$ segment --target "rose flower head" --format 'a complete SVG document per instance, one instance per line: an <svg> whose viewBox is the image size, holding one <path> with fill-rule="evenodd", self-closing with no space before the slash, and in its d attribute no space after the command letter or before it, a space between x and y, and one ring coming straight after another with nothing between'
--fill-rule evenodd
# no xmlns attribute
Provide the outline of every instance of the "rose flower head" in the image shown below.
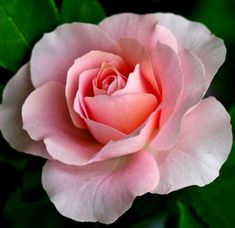
<svg viewBox="0 0 235 228"><path fill-rule="evenodd" d="M3 136L15 150L43 157L47 159L42 172L42 184L50 199L61 214L77 221L97 221L108 224L113 222L130 208L135 198L146 193L165 194L192 185L203 186L213 181L219 174L219 170L227 158L231 148L232 138L230 118L224 107L213 97L204 97L216 72L224 61L226 52L223 41L215 36L202 24L189 21L181 16L168 13L159 13L142 15L123 13L106 18L97 25L82 23L63 24L51 32L44 35L35 45L29 62L23 66L6 85L0 110L0 128Z"/></svg>

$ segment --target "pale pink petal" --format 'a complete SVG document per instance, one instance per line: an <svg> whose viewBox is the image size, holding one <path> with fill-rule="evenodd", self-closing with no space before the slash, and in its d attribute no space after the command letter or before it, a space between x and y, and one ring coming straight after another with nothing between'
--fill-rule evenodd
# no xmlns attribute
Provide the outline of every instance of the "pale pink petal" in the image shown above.
<svg viewBox="0 0 235 228"><path fill-rule="evenodd" d="M152 155L140 152L127 157L118 158L101 162L94 163L83 167L68 166L55 161L51 161L47 162L43 169L42 178L42 183L44 188L57 209L61 214L77 221L86 222L93 222L98 221L102 223L109 224L116 220L131 207L132 204L135 197L142 195L153 190L158 183L159 176L158 173L158 168Z"/></svg>
<svg viewBox="0 0 235 228"><path fill-rule="evenodd" d="M111 53L108 53L100 51L92 51L75 60L73 66L69 69L67 77L66 90L66 95L68 106L69 111L74 125L80 128L86 128L84 122L81 118L82 109L81 106L77 106L77 111L80 110L78 113L74 110L74 100L78 91L80 75L84 72L90 70L94 70L95 72L95 69L100 68L103 62L111 62L117 67L121 67L125 64L122 59L118 56ZM85 73L91 75L89 78L95 73L91 71Z"/></svg>
<svg viewBox="0 0 235 228"><path fill-rule="evenodd" d="M195 22L190 21L183 17L179 15L177 15L170 13L155 13L157 14L152 14L156 19L157 23L161 26L164 27L170 31L175 36L177 43L179 52L180 50L187 49L192 50L195 46L202 43L206 41L211 37L211 33L203 24Z"/></svg>
<svg viewBox="0 0 235 228"><path fill-rule="evenodd" d="M30 79L29 64L25 64L7 84L4 90L2 101L2 103L0 106L0 126L1 132L3 136L14 149L27 153L39 156L49 159L50 157L46 150L45 144L41 141L35 141L30 138L26 131L22 128L23 126L21 114L21 109L24 102L27 97L33 89L32 83L31 83Z"/></svg>
<svg viewBox="0 0 235 228"><path fill-rule="evenodd" d="M102 29L110 35L113 39L117 41L121 39L135 39L139 41L140 43L146 47L148 47L151 42L152 34L155 29L155 26L157 22L156 17L152 14L141 15L130 13L121 13L123 14L114 15L110 17L104 19L99 25Z"/></svg>
<svg viewBox="0 0 235 228"><path fill-rule="evenodd" d="M129 74L126 84L124 88L116 91L112 94L116 96L118 95L121 95L135 93L146 93L147 91L147 90L144 85L143 80L140 69L140 65L138 64L137 64L133 72Z"/></svg>
<svg viewBox="0 0 235 228"><path fill-rule="evenodd" d="M204 95L206 90L206 85L205 70L199 58L186 50L181 53L180 57L181 57L182 70L184 81L183 88L173 113L171 115L165 123L161 128L159 132L153 140L152 144L156 149L161 150L165 150L171 148L176 142L179 135L180 128L182 119L184 115L190 108L198 103Z"/></svg>
<svg viewBox="0 0 235 228"><path fill-rule="evenodd" d="M219 175L219 171L221 167L226 160L230 151L232 143L232 135L229 115L221 104L213 98L208 98L203 100L196 107L186 114L183 120L179 139L176 145L171 149L167 151L158 151L154 148L150 148L155 156L158 166L159 166L160 178L159 184L153 192L163 194L186 187L186 186L195 185L203 186L210 183Z"/></svg>
<svg viewBox="0 0 235 228"><path fill-rule="evenodd" d="M134 70L135 67L138 63L140 66L140 70L142 79L142 83L143 85L149 93L152 93L158 96L159 90L158 85L156 81L152 67L150 56L145 47L140 44L137 40L127 39L122 39L118 41L117 46L117 51L118 53L122 58L125 62L127 64Z"/></svg>
<svg viewBox="0 0 235 228"><path fill-rule="evenodd" d="M94 121L90 119L84 119L90 132L95 139L99 142L103 144L105 144L109 142L109 141L122 139L126 137L127 135L124 133L118 130L104 124Z"/></svg>
<svg viewBox="0 0 235 228"><path fill-rule="evenodd" d="M201 44L200 44L193 48L193 52L199 57L204 65L206 72L207 84L208 88L214 76L218 70L219 68L223 63L225 61L226 49L222 40L213 36L205 42Z"/></svg>
<svg viewBox="0 0 235 228"><path fill-rule="evenodd" d="M200 58L206 70L206 74L208 87L215 74L224 61L225 59L226 49L222 40L213 36L209 30L203 24L190 21L186 19L181 16L168 13L162 13L155 14L159 24L165 27L171 31L175 36L177 40L179 50L185 49L189 49L193 53Z"/></svg>
<svg viewBox="0 0 235 228"><path fill-rule="evenodd" d="M180 63L180 59L173 49L166 45L158 42L152 50L151 53L151 57L154 74L158 83L161 93L161 99L165 104L161 111L161 116L159 125L160 127L164 124L175 109L176 103L183 88L183 75Z"/></svg>
<svg viewBox="0 0 235 228"><path fill-rule="evenodd" d="M127 134L131 133L134 130L140 126L152 112L156 109L157 103L156 97L154 95L145 93L137 93L133 94L127 94L119 96L111 96L101 95L94 97L85 97L85 102L87 107L87 111L90 119L104 124L112 127L118 130Z"/></svg>
<svg viewBox="0 0 235 228"><path fill-rule="evenodd" d="M169 30L162 26L158 24L157 23L154 31L152 35L150 51L153 49L155 49L156 44L159 42L166 45L170 47L177 53L178 51L178 46L177 41L173 33L172 34Z"/></svg>
<svg viewBox="0 0 235 228"><path fill-rule="evenodd" d="M96 50L107 51L112 50L114 44L112 39L101 29L97 26L92 24L80 23L73 23L71 24L64 24L59 26L52 32L45 34L41 40L37 43L33 49L30 64L32 81L34 86L38 87L46 82L51 81L56 81L65 84L68 70L73 64L74 60L92 50Z"/></svg>
<svg viewBox="0 0 235 228"><path fill-rule="evenodd" d="M88 116L86 110L85 102L84 101L84 97L88 96L92 96L94 95L92 81L96 76L99 70L100 69L90 69L92 70L87 70L81 73L80 75L79 82L77 82L78 86L78 88L74 101L74 111L75 111L81 116L79 117L85 118ZM77 118L77 114L76 117L74 118Z"/></svg>
<svg viewBox="0 0 235 228"><path fill-rule="evenodd" d="M150 139L151 141L153 135L156 134L158 117L160 112L159 112L163 106L163 104L160 104L154 112L150 115L146 121L142 126L127 137L117 140L109 141L94 157L91 161L93 162L96 161L106 160L115 157L119 157L125 155L134 153L141 150L147 146L149 145Z"/></svg>
<svg viewBox="0 0 235 228"><path fill-rule="evenodd" d="M169 46L174 50L177 51L178 49L177 45L177 41L174 35L171 31L164 27L158 24L158 20L155 14L149 14L141 15L130 13L123 13L121 14L115 15L104 19L99 25L106 32L115 40L118 41L121 39L133 39L137 40L150 51L158 41Z"/></svg>
<svg viewBox="0 0 235 228"><path fill-rule="evenodd" d="M80 130L73 125L68 112L64 91L64 85L57 82L48 82L31 93L23 105L22 114L23 118L24 128L34 140L44 140L48 152L53 158L65 163L76 165L85 164L94 154L100 150L102 146L96 142L90 134L85 130Z"/></svg>
<svg viewBox="0 0 235 228"><path fill-rule="evenodd" d="M214 75L222 64L225 58L226 50L222 40L213 36L206 26L200 23L190 21L181 16L170 13L160 13L140 15L129 13L122 13L124 14L115 15L105 19L100 23L100 27L108 33L114 40L135 38L149 50L155 47L153 45L159 41L169 46L175 51L180 52L184 49L188 49L201 59L205 67L209 85Z"/></svg>

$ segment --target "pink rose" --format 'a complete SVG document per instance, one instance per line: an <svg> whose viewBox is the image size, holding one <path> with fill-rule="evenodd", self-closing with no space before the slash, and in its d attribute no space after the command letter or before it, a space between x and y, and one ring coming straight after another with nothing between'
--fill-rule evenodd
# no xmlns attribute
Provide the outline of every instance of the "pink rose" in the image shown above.
<svg viewBox="0 0 235 228"><path fill-rule="evenodd" d="M64 24L44 36L34 47L30 61L19 70L6 86L0 111L0 128L5 139L17 150L47 158L42 174L42 183L51 200L61 214L78 221L99 221L103 223L111 223L129 209L135 198L148 192L163 194L192 185L203 186L213 181L219 174L219 170L227 158L232 144L232 136L229 115L221 104L213 97L203 98L216 72L224 61L226 50L222 40L213 36L207 28L201 24L188 21L181 16L160 13L143 15L125 13L106 18L98 25L80 23Z"/></svg>

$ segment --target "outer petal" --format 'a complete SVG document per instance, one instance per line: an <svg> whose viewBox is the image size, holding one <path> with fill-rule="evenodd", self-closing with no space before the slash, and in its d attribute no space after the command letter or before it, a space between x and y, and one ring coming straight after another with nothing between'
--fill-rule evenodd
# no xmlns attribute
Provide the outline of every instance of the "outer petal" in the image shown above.
<svg viewBox="0 0 235 228"><path fill-rule="evenodd" d="M205 42L193 48L193 52L199 57L204 65L206 72L207 84L208 88L214 76L218 70L225 60L226 50L223 40L220 39L216 37L213 36Z"/></svg>
<svg viewBox="0 0 235 228"><path fill-rule="evenodd" d="M141 15L130 13L123 13L116 15L112 16L105 19L100 23L100 27L108 33L113 39L117 41L121 39L135 39L137 40L148 49L151 50L152 46L153 46L159 41L169 46L177 52L177 42L174 36L170 31L159 24L157 18L155 14L149 14Z"/></svg>
<svg viewBox="0 0 235 228"><path fill-rule="evenodd" d="M172 32L175 36L177 40L179 51L185 48L190 50L193 53L200 58L206 70L206 74L208 86L217 71L224 61L225 59L226 49L222 40L213 36L211 33L203 24L199 23L192 22L186 19L181 16L168 13L156 13L156 17L159 24L165 27Z"/></svg>
<svg viewBox="0 0 235 228"><path fill-rule="evenodd" d="M206 84L205 71L203 66L200 60L195 56L191 53L186 50L181 53L181 61L184 81L183 88L179 97L174 111L164 125L163 125L153 141L152 140L152 144L156 149L161 150L165 150L171 148L176 142L179 135L181 123L182 119L184 115L190 108L198 103L204 95L206 90Z"/></svg>
<svg viewBox="0 0 235 228"><path fill-rule="evenodd" d="M156 17L152 14L141 15L130 13L121 13L123 14L118 14L104 19L99 25L102 29L110 35L113 39L117 41L121 39L135 39L139 41L139 42L147 48L150 43L150 42L153 30L154 31L156 23Z"/></svg>
<svg viewBox="0 0 235 228"><path fill-rule="evenodd" d="M80 165L86 163L95 152L100 151L101 145L96 142L91 135L84 130L80 130L73 125L68 112L64 91L64 86L57 82L48 82L30 94L23 106L22 112L24 127L28 132L31 137L35 140L44 140L49 154L55 159L68 164Z"/></svg>
<svg viewBox="0 0 235 228"><path fill-rule="evenodd" d="M58 211L62 214L77 221L89 221L93 222L97 221L108 224L113 222L126 211L130 208L135 197L142 195L154 189L158 183L158 168L154 159L151 154L141 152L131 156L119 158L102 162L94 163L90 165L81 167L70 166L64 165L58 162L52 161L47 162L43 169L42 178L43 185L51 200L55 205Z"/></svg>
<svg viewBox="0 0 235 228"><path fill-rule="evenodd" d="M113 46L113 42L98 26L90 24L80 23L74 23L70 24L65 24L58 27L52 32L44 35L42 39L36 44L32 52L31 61L31 74L33 85L36 87L38 87L46 82L51 81L56 81L65 84L68 69L73 65L74 60L88 52L92 50L97 50L106 51L111 50Z"/></svg>
<svg viewBox="0 0 235 228"><path fill-rule="evenodd" d="M131 38L136 39L151 50L154 48L154 43L160 42L169 46L174 50L180 52L184 49L188 49L193 53L200 58L203 63L206 70L206 75L209 85L213 77L224 61L226 52L224 44L222 40L213 36L206 26L200 23L193 22L186 19L181 16L170 13L161 13L141 15L128 13L124 13L107 18L100 23L101 28L105 30L114 39L118 40L121 38Z"/></svg>
<svg viewBox="0 0 235 228"><path fill-rule="evenodd" d="M156 193L166 194L170 192L187 186L194 185L203 186L213 181L219 174L219 170L227 158L232 144L232 137L231 126L229 122L230 118L223 106L213 98L206 98L199 105L186 114L183 120L179 139L176 145L171 149L167 151L155 151L154 153L158 166L159 164L160 178L160 183L154 191ZM156 149L152 148L153 152Z"/></svg>
<svg viewBox="0 0 235 228"><path fill-rule="evenodd" d="M33 89L32 83L31 83L30 79L29 64L25 64L7 84L4 91L2 104L0 107L0 128L3 136L14 149L27 153L43 157L49 159L50 157L47 152L44 143L41 141L37 142L32 140L27 133L22 127L23 127L22 119L21 114L21 109L24 102L27 97Z"/></svg>
<svg viewBox="0 0 235 228"><path fill-rule="evenodd" d="M193 47L208 40L210 38L211 34L207 27L200 23L193 22L188 20L181 16L170 13L157 13L153 15L157 18L156 19L158 24L164 27L169 30L174 34L177 41L178 46L179 50L187 49L192 50Z"/></svg>

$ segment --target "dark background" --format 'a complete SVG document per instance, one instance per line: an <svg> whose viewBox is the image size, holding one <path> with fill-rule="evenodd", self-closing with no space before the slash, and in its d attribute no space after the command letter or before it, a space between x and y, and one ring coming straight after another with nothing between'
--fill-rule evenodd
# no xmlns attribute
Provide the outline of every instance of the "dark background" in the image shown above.
<svg viewBox="0 0 235 228"><path fill-rule="evenodd" d="M41 185L40 176L44 160L33 156L27 155L17 152L10 148L1 136L0 141L1 148L0 159L0 178L1 182L0 193L0 227L23 227L28 228L35 227L101 227L106 226L96 223L77 223L60 215L55 209L48 199ZM99 0L107 16L122 12L148 13L155 12L171 12L182 15L189 19L201 22L207 25L214 34L224 40L228 51L226 61L217 74L210 88L210 93L223 103L223 104L229 111L235 102L235 22L235 0L194 0L190 1L182 0L175 1L165 0ZM199 227L214 227L209 224L193 209L188 201L188 195L183 189L165 196L153 195L148 194L135 200L133 207L116 222L110 227L177 227L179 220L180 213L177 202L184 202L200 225ZM2 87L14 73L0 67L0 83ZM231 208L231 210L235 208L234 205L224 205ZM24 62L29 58L29 54L24 57ZM61 6L61 1L58 0L56 5Z"/></svg>

